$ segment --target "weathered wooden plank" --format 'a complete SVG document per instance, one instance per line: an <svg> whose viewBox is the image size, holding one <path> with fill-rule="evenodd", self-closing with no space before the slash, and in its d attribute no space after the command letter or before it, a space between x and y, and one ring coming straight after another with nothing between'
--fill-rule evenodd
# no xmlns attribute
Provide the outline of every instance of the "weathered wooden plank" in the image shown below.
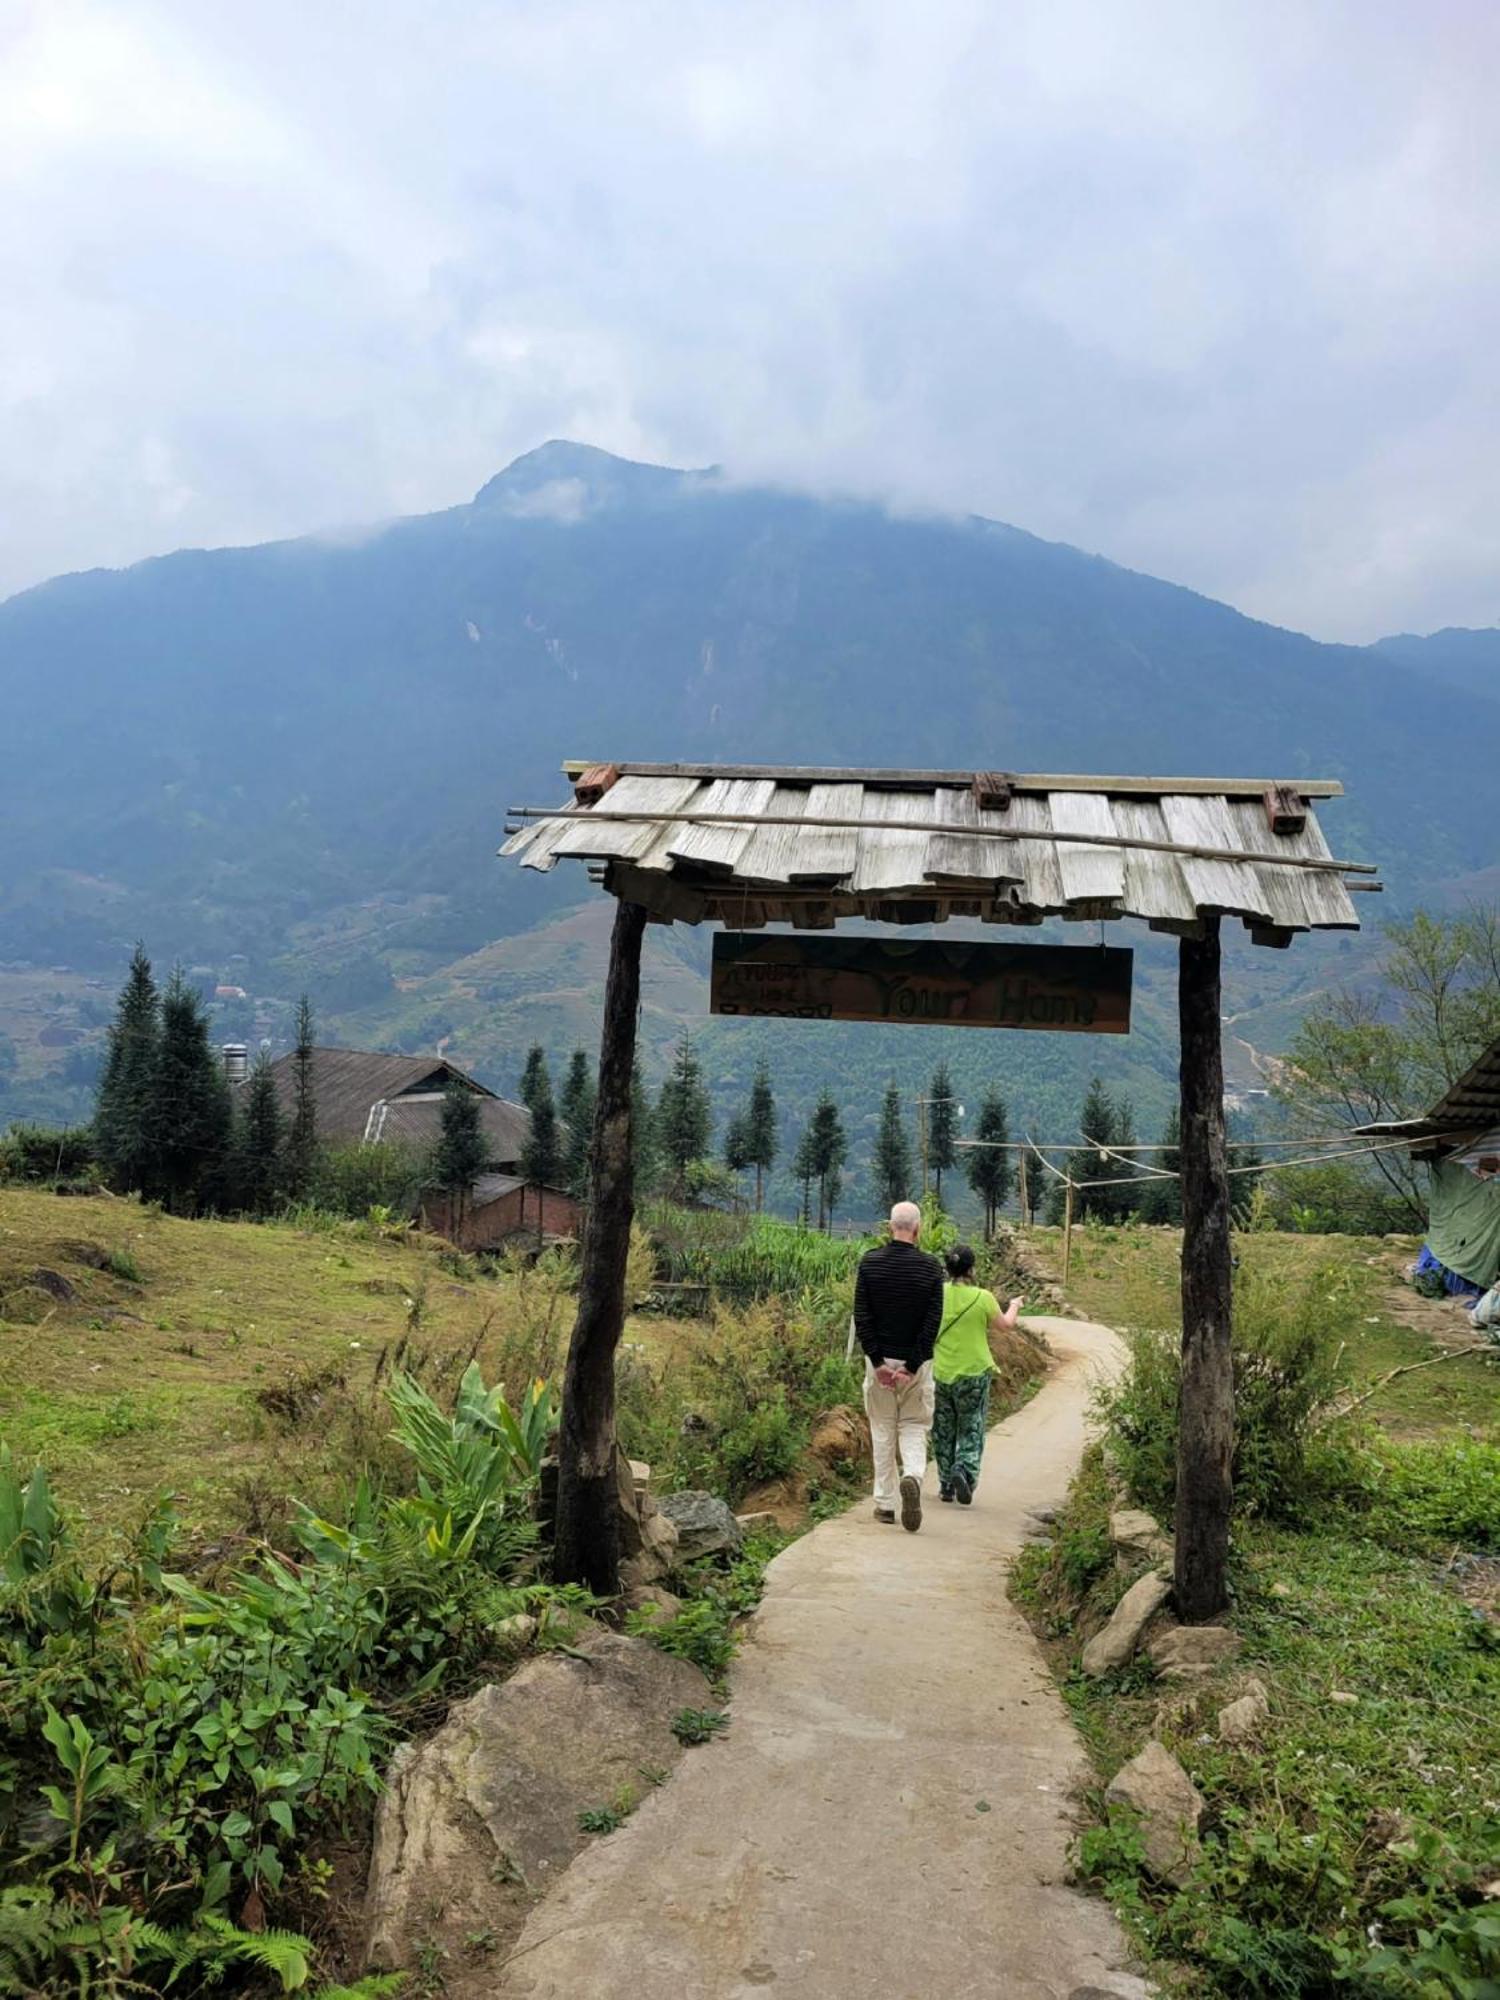
<svg viewBox="0 0 1500 2000"><path fill-rule="evenodd" d="M857 863L859 835L854 829L816 828L805 831L791 875L792 881L837 882L850 877ZM850 783L816 783L809 788L806 807L810 818L863 818L863 786Z"/></svg>
<svg viewBox="0 0 1500 2000"><path fill-rule="evenodd" d="M1185 856L1181 858L1182 873L1198 909L1215 909L1271 920L1260 870L1245 862L1207 860ZM1235 831L1225 798L1174 797L1161 800L1161 811L1172 838L1190 846L1207 849L1233 849Z"/></svg>
<svg viewBox="0 0 1500 2000"><path fill-rule="evenodd" d="M970 884L1020 883L1024 878L1024 867L1015 854L1016 843L1008 839L978 839L970 831L931 835L926 864L927 878L938 883L954 882ZM930 795L955 828L988 829L1007 834L1012 830L1010 811L980 806L974 793L943 790Z"/></svg>
<svg viewBox="0 0 1500 2000"><path fill-rule="evenodd" d="M1102 792L1117 795L1209 794L1261 798L1268 786L1284 784L1305 799L1343 797L1341 781L1304 779L1172 777L1092 774L1031 774L1016 774L1010 779L1015 788L1041 793L1056 791ZM853 783L909 789L924 786L971 787L975 771L739 765L658 764L619 762L621 772L658 776L691 776L703 782L724 778L769 778L782 784ZM562 769L571 778L597 760L590 759L565 759Z"/></svg>
<svg viewBox="0 0 1500 2000"><path fill-rule="evenodd" d="M1025 837L1015 840L1009 863L1019 876L1016 894L1020 905L1026 910L1048 913L1062 911L1065 901L1057 847L1050 838L1053 822L1049 797L1016 792L1005 817L1008 828Z"/></svg>
<svg viewBox="0 0 1500 2000"><path fill-rule="evenodd" d="M1269 910L1276 923L1296 928L1357 927L1358 918L1343 882L1333 873L1308 868L1259 868ZM1300 833L1278 836L1271 832L1264 814L1247 801L1231 800L1225 802L1236 845L1251 852L1290 856L1300 859L1327 859L1331 851L1317 819L1309 815Z"/></svg>
<svg viewBox="0 0 1500 2000"><path fill-rule="evenodd" d="M684 778L666 779L624 775L608 790L604 810L598 816L586 808L562 826L552 851L557 856L629 860L644 857L659 838L659 825L608 818L607 813L666 813L683 811L699 794L698 782Z"/></svg>
<svg viewBox="0 0 1500 2000"><path fill-rule="evenodd" d="M1080 903L1109 906L1121 904L1125 893L1124 857L1119 847L1097 847L1068 843L1056 847L1064 901L1069 905ZM1075 835L1100 835L1113 839L1117 833L1109 800L1099 794L1056 792L1049 797L1053 829Z"/></svg>
<svg viewBox="0 0 1500 2000"><path fill-rule="evenodd" d="M932 836L929 832L881 829L882 820L930 820L934 800L929 792L869 791L864 792L856 861L849 883L855 894L876 894L925 888L928 849Z"/></svg>
<svg viewBox="0 0 1500 2000"><path fill-rule="evenodd" d="M1189 891L1178 856L1141 849L1124 850L1125 906L1131 915L1151 920L1162 919L1191 923L1196 920L1197 906ZM1117 798L1110 803L1116 829L1125 837L1162 842L1171 840L1159 802L1154 800Z"/></svg>
<svg viewBox="0 0 1500 2000"><path fill-rule="evenodd" d="M777 787L772 779L748 779L721 779L709 784L693 802L694 810L709 814L743 815L744 824L691 826L674 826L665 844L665 856L671 864L731 873L755 833L754 821L769 808Z"/></svg>

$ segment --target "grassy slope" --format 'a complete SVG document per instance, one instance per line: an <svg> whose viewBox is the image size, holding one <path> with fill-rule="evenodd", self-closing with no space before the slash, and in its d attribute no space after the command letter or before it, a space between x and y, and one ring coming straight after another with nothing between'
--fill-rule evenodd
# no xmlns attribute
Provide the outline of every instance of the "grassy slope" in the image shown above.
<svg viewBox="0 0 1500 2000"><path fill-rule="evenodd" d="M362 1402L379 1355L399 1340L415 1316L417 1346L459 1364L472 1351L491 1368L502 1337L516 1334L520 1307L510 1280L477 1277L433 1239L383 1240L352 1224L330 1234L277 1225L181 1221L128 1201L0 1191L0 1436L24 1465L43 1458L61 1494L96 1527L129 1520L163 1486L175 1490L188 1528L212 1533L245 1521L247 1489L270 1487L316 1494L325 1468L316 1407L291 1436L256 1401L258 1393L329 1370L345 1379L348 1408ZM142 1273L138 1284L79 1260L78 1247L127 1252ZM28 1281L38 1266L60 1274L77 1291L76 1300L59 1304ZM672 1339L672 1325L654 1319L629 1328L630 1337L654 1344ZM555 1328L565 1340L572 1316L565 1296L554 1308Z"/></svg>

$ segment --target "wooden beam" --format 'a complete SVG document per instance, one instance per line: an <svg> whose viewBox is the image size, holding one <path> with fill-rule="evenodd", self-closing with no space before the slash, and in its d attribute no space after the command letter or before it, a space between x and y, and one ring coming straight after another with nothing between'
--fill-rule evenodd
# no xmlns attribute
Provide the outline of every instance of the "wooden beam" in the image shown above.
<svg viewBox="0 0 1500 2000"><path fill-rule="evenodd" d="M1181 1178L1184 1232L1181 1269L1182 1354L1177 1453L1174 1592L1178 1616L1184 1623L1207 1622L1227 1604L1227 1563L1231 1508L1234 1423L1231 1341L1232 1274L1221 1033L1221 943L1218 917L1207 918L1202 940L1183 939L1179 947Z"/></svg>
<svg viewBox="0 0 1500 2000"><path fill-rule="evenodd" d="M1225 778L1033 773L1007 775L1013 790L1033 792L1073 790L1121 795L1217 795L1261 799L1269 786L1285 784L1305 800L1342 797L1345 789L1340 781L1316 779ZM872 787L901 789L930 786L969 790L974 782L974 771L785 766L668 764L622 762L617 766L622 775L701 778L705 783L722 778L769 778L788 785L853 782ZM596 760L568 758L561 767L570 780Z"/></svg>
<svg viewBox="0 0 1500 2000"><path fill-rule="evenodd" d="M554 1574L557 1581L581 1583L599 1596L613 1596L619 1588L619 1506L615 1462L615 1355L626 1317L625 1278L634 1210L631 1090L639 1002L641 951L647 913L641 904L620 900L615 913L605 994L596 1108L590 1156L590 1198L578 1292L578 1307L566 1364L560 1424Z"/></svg>

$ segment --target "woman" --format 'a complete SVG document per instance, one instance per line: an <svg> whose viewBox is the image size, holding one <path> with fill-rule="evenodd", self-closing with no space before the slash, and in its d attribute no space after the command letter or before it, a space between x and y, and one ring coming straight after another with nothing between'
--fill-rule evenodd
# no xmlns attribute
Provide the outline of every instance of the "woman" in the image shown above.
<svg viewBox="0 0 1500 2000"><path fill-rule="evenodd" d="M944 1287L943 1311L933 1359L935 1398L932 1439L939 1475L941 1500L968 1506L973 1500L985 1441L991 1381L996 1368L988 1341L991 1334L1015 1328L1023 1301L1016 1296L1003 1313L993 1295L973 1282L975 1255L967 1244L956 1244L944 1258L950 1281Z"/></svg>

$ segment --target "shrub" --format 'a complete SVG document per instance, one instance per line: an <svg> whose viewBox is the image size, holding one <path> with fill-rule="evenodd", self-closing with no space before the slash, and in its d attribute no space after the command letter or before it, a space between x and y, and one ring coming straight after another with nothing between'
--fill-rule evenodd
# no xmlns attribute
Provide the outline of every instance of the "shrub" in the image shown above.
<svg viewBox="0 0 1500 2000"><path fill-rule="evenodd" d="M1234 1479L1237 1508L1247 1513L1293 1518L1337 1482L1334 1459L1315 1422L1348 1379L1343 1363L1344 1335L1352 1310L1351 1277L1324 1264L1296 1284L1278 1277L1255 1255L1256 1238L1250 1238L1235 1282L1233 1359L1236 1407ZM1175 1503L1177 1417L1180 1380L1180 1340L1174 1332L1147 1330L1129 1335L1130 1363L1121 1381L1102 1390L1098 1400L1118 1467L1135 1498L1167 1519Z"/></svg>
<svg viewBox="0 0 1500 2000"><path fill-rule="evenodd" d="M1364 1500L1369 1509L1368 1527L1381 1539L1399 1547L1461 1546L1466 1550L1500 1550L1500 1443L1451 1437L1442 1441L1397 1445L1382 1441L1372 1445L1364 1460Z"/></svg>
<svg viewBox="0 0 1500 2000"><path fill-rule="evenodd" d="M414 1213L427 1178L427 1160L420 1151L398 1143L385 1143L320 1148L305 1203L335 1216L364 1221L374 1209L382 1209L397 1217Z"/></svg>
<svg viewBox="0 0 1500 2000"><path fill-rule="evenodd" d="M39 1183L74 1181L90 1175L95 1167L92 1132L89 1127L49 1127L27 1123L14 1124L0 1140L0 1177Z"/></svg>

